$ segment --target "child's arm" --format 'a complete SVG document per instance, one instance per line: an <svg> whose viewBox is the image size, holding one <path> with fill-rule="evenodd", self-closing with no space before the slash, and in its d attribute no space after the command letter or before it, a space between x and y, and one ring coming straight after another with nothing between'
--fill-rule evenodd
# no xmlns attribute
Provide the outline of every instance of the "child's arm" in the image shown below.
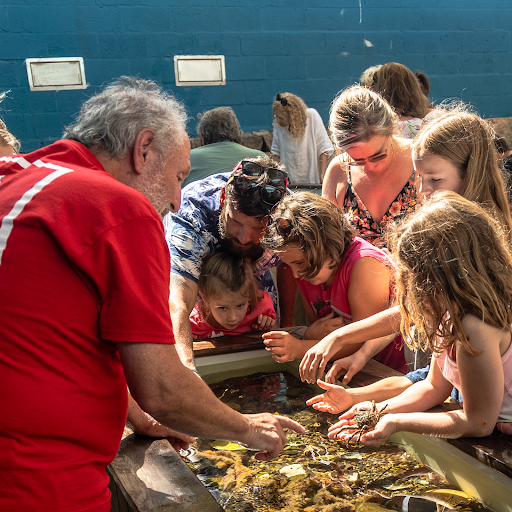
<svg viewBox="0 0 512 512"><path fill-rule="evenodd" d="M263 331L267 330L271 328L275 325L276 321L273 317L267 315L259 314L255 322L252 326L252 329L256 331Z"/></svg>
<svg viewBox="0 0 512 512"><path fill-rule="evenodd" d="M450 393L452 386L443 376L435 357L432 358L431 369L427 379L413 385L396 398L378 404L379 409L388 403L389 414L386 414L372 431L362 437L361 441L370 445L380 445L394 432L401 430L450 438L465 436L478 437L489 435L493 430L497 420L503 398L504 380L501 353L503 349L503 339L510 339L510 333L490 326L474 316L467 315L462 322L472 347L480 353L475 356L457 346L457 362L464 401L462 409L443 413L433 413L409 412L427 410L445 400ZM340 422L332 428L331 437L335 436L339 427L350 423L354 412L354 408L340 417Z"/></svg>

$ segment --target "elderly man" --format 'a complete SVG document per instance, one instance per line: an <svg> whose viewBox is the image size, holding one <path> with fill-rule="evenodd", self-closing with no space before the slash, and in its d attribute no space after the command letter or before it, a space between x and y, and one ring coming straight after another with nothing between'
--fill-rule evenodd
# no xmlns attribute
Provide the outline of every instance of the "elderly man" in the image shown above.
<svg viewBox="0 0 512 512"><path fill-rule="evenodd" d="M232 179L228 173L214 175L183 188L183 200L181 209L176 213L169 213L164 219L167 240L171 254L171 285L169 303L178 353L186 366L195 371L192 333L189 318L198 294L198 281L202 259L221 245L241 254L252 261L255 274L261 288L271 295L276 307L277 293L269 269L277 266L277 281L279 292L280 323L282 327L293 325L294 310L297 285L290 268L280 262L279 258L269 250L264 251L259 243L264 233L271 212L286 192L286 180L276 184L272 179L272 172L277 164L266 156L242 161L233 173L238 179ZM274 193L269 197L268 190Z"/></svg>
<svg viewBox="0 0 512 512"><path fill-rule="evenodd" d="M189 143L184 128L186 112L174 99L160 90L154 83L125 77L85 103L76 122L65 130L64 140L26 155L0 157L0 375L2 419L0 423L0 511L5 512L27 510L109 512L110 496L105 468L116 455L128 411L127 384L138 405L164 425L192 435L235 440L260 451L260 458L275 457L287 440L282 427L302 430L294 421L266 414L243 416L218 401L201 379L182 365L175 350L168 307L169 257L160 216L168 209L175 211L180 207L180 183L189 173ZM145 423L144 415L132 399L130 406L131 421ZM175 432L176 444L186 445L189 438Z"/></svg>
<svg viewBox="0 0 512 512"><path fill-rule="evenodd" d="M198 123L197 130L202 146L192 150L190 155L191 169L190 175L184 180L184 186L194 181L198 181L210 175L219 173L230 172L238 162L245 158L260 156L264 158L265 154L261 151L249 148L241 144L243 133L238 120L233 110L229 107L218 107L202 114Z"/></svg>

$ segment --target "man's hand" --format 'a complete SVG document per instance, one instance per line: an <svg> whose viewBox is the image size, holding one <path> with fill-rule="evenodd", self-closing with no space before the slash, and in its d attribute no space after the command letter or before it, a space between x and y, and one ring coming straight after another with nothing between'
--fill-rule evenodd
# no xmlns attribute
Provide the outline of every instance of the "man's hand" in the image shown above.
<svg viewBox="0 0 512 512"><path fill-rule="evenodd" d="M283 429L289 429L301 434L305 431L304 427L292 420L282 416L274 415L267 413L244 415L249 422L250 428L247 438L240 443L249 449L259 451L254 457L258 460L267 461L277 457L286 444L287 438Z"/></svg>
<svg viewBox="0 0 512 512"><path fill-rule="evenodd" d="M318 395L306 401L306 404L311 406L315 409L323 412L327 412L332 414L336 414L346 410L354 405L352 397L349 392L342 387L325 382L319 379L317 382L318 386L327 391L320 395Z"/></svg>
<svg viewBox="0 0 512 512"><path fill-rule="evenodd" d="M345 325L345 320L341 317L334 317L334 312L332 312L327 315L317 320L310 325L306 330L305 335L305 339L320 340L331 333L335 330Z"/></svg>
<svg viewBox="0 0 512 512"><path fill-rule="evenodd" d="M252 325L252 329L256 331L263 331L267 330L271 328L275 325L276 321L271 317L266 315L260 314L257 319L255 323Z"/></svg>

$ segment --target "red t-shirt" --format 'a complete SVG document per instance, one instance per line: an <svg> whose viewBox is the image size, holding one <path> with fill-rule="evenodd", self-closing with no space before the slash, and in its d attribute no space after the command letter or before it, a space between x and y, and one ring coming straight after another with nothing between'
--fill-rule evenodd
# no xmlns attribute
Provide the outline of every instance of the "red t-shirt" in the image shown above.
<svg viewBox="0 0 512 512"><path fill-rule="evenodd" d="M117 453L127 413L127 387L115 342L173 343L168 303L170 263L161 220L145 197L107 174L97 159L79 143L67 140L59 142L24 156L5 157L0 159L0 454L0 508L1 512L26 510L106 512L110 510L110 496L105 469Z"/></svg>
<svg viewBox="0 0 512 512"><path fill-rule="evenodd" d="M342 317L346 324L353 322L348 297L348 293L352 272L355 264L360 258L369 257L376 259L384 265L391 268L393 264L387 253L359 237L355 237L347 251L336 274L333 285L324 290L324 285L313 285L308 281L301 279L297 280L301 291L306 300L319 319L334 311L336 317ZM398 336L373 358L378 361L403 373L407 372L403 348L402 336ZM389 292L390 304L394 293L392 284Z"/></svg>
<svg viewBox="0 0 512 512"><path fill-rule="evenodd" d="M192 333L199 338L208 338L217 337L225 335L237 335L246 333L252 330L252 326L260 314L268 316L274 319L276 318L273 302L270 296L267 292L263 292L263 298L258 302L254 311L248 312L240 324L234 330L218 329L211 326L204 320L200 310L200 303L198 302L191 313L190 318Z"/></svg>

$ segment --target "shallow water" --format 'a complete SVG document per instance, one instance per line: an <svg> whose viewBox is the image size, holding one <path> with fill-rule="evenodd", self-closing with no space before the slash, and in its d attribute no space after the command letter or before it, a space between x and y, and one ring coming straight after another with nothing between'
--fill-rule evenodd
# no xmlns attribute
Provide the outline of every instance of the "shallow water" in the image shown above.
<svg viewBox="0 0 512 512"><path fill-rule="evenodd" d="M210 386L219 398L234 409L244 413L272 412L290 417L307 427L303 435L288 434L288 443L278 458L268 462L255 461L253 453L234 443L200 439L186 452L181 452L189 465L219 503L229 512L275 511L304 512L377 512L389 510L408 512L439 512L452 509L474 511L488 510L460 491L450 489L446 481L428 468L419 464L399 447L389 444L379 448L369 448L356 443L357 435L349 446L343 442L330 440L327 436L328 426L337 420L337 416L318 412L305 405L305 401L315 394L309 386L288 373L273 373L234 378Z"/></svg>

